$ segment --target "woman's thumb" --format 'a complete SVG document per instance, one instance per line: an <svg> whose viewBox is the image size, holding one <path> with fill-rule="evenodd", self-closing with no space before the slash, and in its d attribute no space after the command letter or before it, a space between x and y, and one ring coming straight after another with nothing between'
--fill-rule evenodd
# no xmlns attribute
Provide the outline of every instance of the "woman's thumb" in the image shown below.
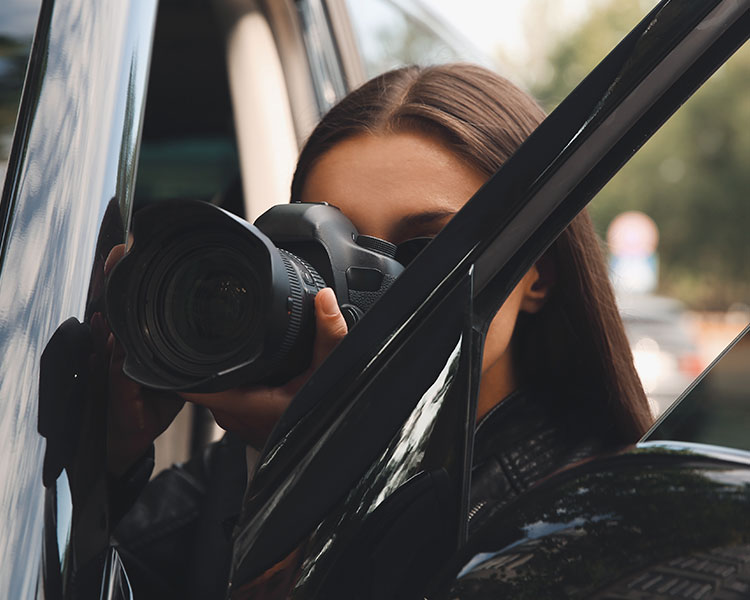
<svg viewBox="0 0 750 600"><path fill-rule="evenodd" d="M345 335L348 330L346 323L338 305L335 294L331 288L324 288L318 292L315 298L316 331L311 368L317 368Z"/></svg>

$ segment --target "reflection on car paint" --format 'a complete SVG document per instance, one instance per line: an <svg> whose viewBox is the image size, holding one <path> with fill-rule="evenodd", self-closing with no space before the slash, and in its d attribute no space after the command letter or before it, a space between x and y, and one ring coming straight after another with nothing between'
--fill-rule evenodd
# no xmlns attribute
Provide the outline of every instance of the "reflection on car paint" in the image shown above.
<svg viewBox="0 0 750 600"><path fill-rule="evenodd" d="M401 549L414 547L414 564L401 564L413 579L416 570L431 564L446 557L459 540L458 508L465 475L463 429L468 403L467 372L478 356L471 348L466 309L470 304L470 278L462 281L415 331L407 332L398 340L381 369L380 382L401 381L398 392L386 398L381 385L368 384L320 437L299 467L291 471L281 488L287 498L301 497L294 486L304 489L304 475L316 467L340 471L333 479L355 478L349 487L322 474L315 479L319 497L330 497L333 504L316 522L310 521L309 532L294 552L296 571L292 577L284 576L290 587L282 595L293 598L338 597L353 581L362 581L364 587L402 584L389 568L392 553L382 549L396 542ZM277 496L269 504L252 507L251 516L235 539L236 555L242 556L243 570L234 577L243 583L233 589L233 598L252 598L269 578L268 549L273 547L264 538L265 528L281 517L291 521L291 511L300 512L290 499L287 509L276 504ZM375 424L381 414L392 413L397 406L405 415L384 449L365 439L393 425ZM290 555L287 549L281 566L269 567L277 573L290 567ZM412 527L420 534L403 538L405 527ZM320 457L330 456L332 451L339 459L320 463ZM419 351L428 336L431 352ZM356 456L375 451L372 459ZM249 574L246 566L253 565L257 572ZM421 507L418 514L410 513L415 505ZM414 579L402 582L404 586L414 585ZM339 485L337 492L325 488ZM353 434L359 443L348 441ZM341 555L342 544L348 551ZM409 372L410 383L403 377Z"/></svg>
<svg viewBox="0 0 750 600"><path fill-rule="evenodd" d="M101 600L134 600L133 592L122 562L116 548L110 547L107 552L104 570L104 578L102 584Z"/></svg>
<svg viewBox="0 0 750 600"><path fill-rule="evenodd" d="M746 509L750 496L750 474L743 465L704 457L694 447L672 443L671 449L651 446L566 469L537 485L524 499L497 512L479 537L471 542L456 566L459 576L444 597L468 599L491 597L550 597L619 599L656 598L672 590L692 589L687 597L740 599L750 583L750 545L750 517ZM705 595L692 595L707 584ZM728 568L722 571L716 567L720 562Z"/></svg>
<svg viewBox="0 0 750 600"><path fill-rule="evenodd" d="M144 98L155 2L94 4L82 2L46 4L42 12L40 32L35 39L36 51L46 59L32 64L23 98L2 201L4 211L13 211L5 233L0 301L3 329L0 339L3 378L0 389L4 398L14 400L0 405L0 479L3 483L0 500L0 547L8 549L3 556L17 556L18 560L4 561L0 571L0 597L28 598L37 587L44 492L41 481L43 440L28 424L36 421L40 355L58 325L73 315L84 321L92 316L101 282L97 266L97 244L122 242L108 238L105 231L97 239L109 202L113 200L123 236L122 215L127 213L134 176L134 161ZM83 525L72 532L71 540L82 554L69 557L68 565L87 559L96 545L107 542L104 500L104 471L98 472L99 486L85 491L79 487L84 480L70 478L70 489L90 496L88 504L74 505L74 511L86 509L88 532ZM76 467L80 474L96 465L105 453L103 445L97 452L76 454ZM106 428L103 420L88 426L102 432L102 445ZM119 46L118 63L113 65L111 47ZM47 561L66 551L62 549L46 553ZM89 471L87 479L91 485L98 476ZM48 597L55 598L58 591L47 589ZM98 248L106 256L109 248Z"/></svg>

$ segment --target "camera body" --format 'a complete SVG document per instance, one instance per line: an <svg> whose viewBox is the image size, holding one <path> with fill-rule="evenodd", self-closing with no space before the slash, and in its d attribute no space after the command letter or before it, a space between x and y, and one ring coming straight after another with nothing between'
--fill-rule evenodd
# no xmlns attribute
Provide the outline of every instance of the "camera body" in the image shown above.
<svg viewBox="0 0 750 600"><path fill-rule="evenodd" d="M274 206L258 218L253 224L279 248L291 253L311 266L322 278L323 287L332 287L350 329L394 281L405 268L395 259L397 247L389 242L378 238L359 234L349 219L338 209L326 204L295 203Z"/></svg>
<svg viewBox="0 0 750 600"><path fill-rule="evenodd" d="M300 203L274 206L251 224L209 203L182 200L162 202L136 212L133 224L134 244L108 276L105 299L109 324L125 350L124 372L139 383L156 389L207 392L253 383L281 384L308 367L315 333L314 297L322 287L332 287L350 329L405 269L395 258L396 246L386 241L359 234L351 221L336 208L326 204Z"/></svg>

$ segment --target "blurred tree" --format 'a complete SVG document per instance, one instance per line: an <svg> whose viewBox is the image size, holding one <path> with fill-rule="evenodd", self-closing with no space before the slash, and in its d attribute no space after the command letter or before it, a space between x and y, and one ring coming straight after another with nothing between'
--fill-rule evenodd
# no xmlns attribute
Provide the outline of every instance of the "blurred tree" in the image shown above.
<svg viewBox="0 0 750 600"><path fill-rule="evenodd" d="M5 177L7 160L10 150L11 137L14 126L24 78L26 62L30 48L31 40L19 40L0 34L0 192L2 189Z"/></svg>
<svg viewBox="0 0 750 600"><path fill-rule="evenodd" d="M660 230L660 292L678 297L698 309L724 309L736 302L750 304L750 243L748 233L750 226L750 127L750 47L744 47L707 82L633 158L600 193L589 208L600 234L604 234L611 219L624 210L642 210L654 219ZM545 83L533 86L533 94L551 111L646 13L643 3L633 0L629 2L611 1L596 6L578 28L563 37L549 55L550 75Z"/></svg>
<svg viewBox="0 0 750 600"><path fill-rule="evenodd" d="M30 40L25 43L0 34L0 114L8 118L15 117L15 107L19 98L24 76L27 57L30 45Z"/></svg>

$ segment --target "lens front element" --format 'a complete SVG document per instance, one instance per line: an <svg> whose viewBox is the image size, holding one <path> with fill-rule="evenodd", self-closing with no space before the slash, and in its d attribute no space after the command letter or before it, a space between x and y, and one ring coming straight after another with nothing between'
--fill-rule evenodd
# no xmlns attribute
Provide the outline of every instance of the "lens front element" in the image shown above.
<svg viewBox="0 0 750 600"><path fill-rule="evenodd" d="M167 279L163 296L164 327L169 330L174 352L183 354L186 359L201 357L211 361L232 354L232 350L245 341L259 334L262 301L260 284L257 274L246 264L239 264L235 255L224 248L205 248L182 260Z"/></svg>
<svg viewBox="0 0 750 600"><path fill-rule="evenodd" d="M265 332L264 322L266 317L268 274L268 259L250 236L237 236L225 231L222 235L209 231L191 236L181 235L162 241L158 252L150 252L151 262L140 285L138 307L140 314L141 337L151 348L152 355L170 372L180 372L195 378L209 376L253 358L261 350Z"/></svg>

